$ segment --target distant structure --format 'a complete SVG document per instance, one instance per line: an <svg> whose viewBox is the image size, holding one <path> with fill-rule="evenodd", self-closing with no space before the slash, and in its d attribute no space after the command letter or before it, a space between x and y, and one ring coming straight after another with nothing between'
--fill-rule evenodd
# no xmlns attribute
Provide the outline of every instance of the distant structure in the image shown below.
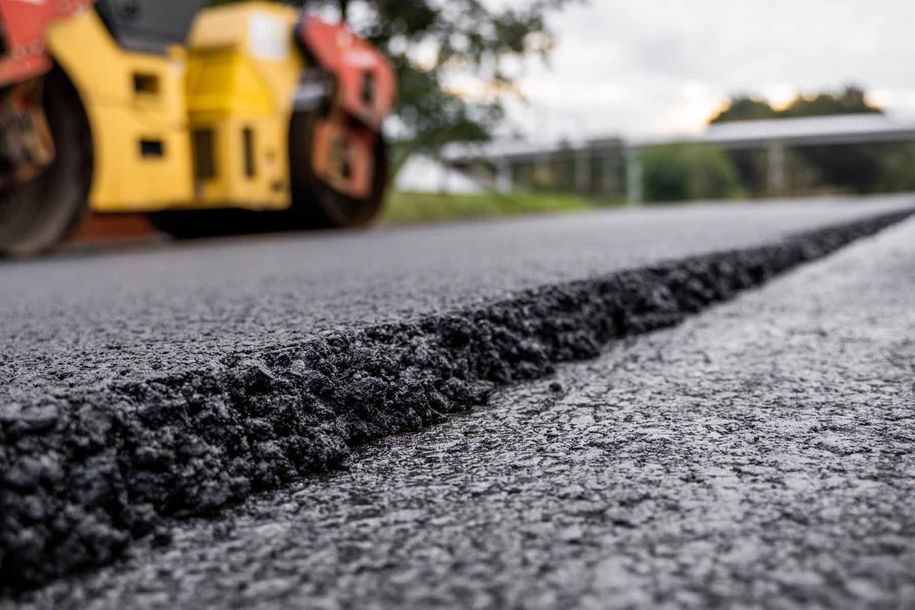
<svg viewBox="0 0 915 610"><path fill-rule="evenodd" d="M453 148L445 152L444 160L451 166L473 177L482 184L503 192L516 188L534 191L576 193L597 198L620 198L625 196L626 190L624 154L625 144L621 138L603 138L578 144L562 143L547 148L519 142L495 143L473 148Z"/></svg>
<svg viewBox="0 0 915 610"><path fill-rule="evenodd" d="M464 172L428 156L424 155L415 155L409 159L397 175L396 182L396 188L403 192L437 193L457 195L476 194L484 193L487 187Z"/></svg>
<svg viewBox="0 0 915 610"><path fill-rule="evenodd" d="M915 142L915 122L901 122L882 114L850 114L818 117L757 120L715 124L699 135L680 138L656 138L630 142L627 146L627 191L630 202L640 202L642 198L640 152L647 148L678 143L690 143L711 146L728 151L765 151L768 163L767 182L767 195L775 197L786 195L789 191L787 167L787 149L801 147L820 147L859 144L876 144L896 142Z"/></svg>
<svg viewBox="0 0 915 610"><path fill-rule="evenodd" d="M537 191L560 191L605 198L626 198L634 204L642 201L641 152L648 148L681 143L712 146L729 151L765 151L767 160L767 194L776 197L788 194L787 151L796 147L915 142L915 122L902 122L881 114L850 114L821 117L747 121L716 124L693 136L648 138L626 142L619 138L593 140L577 145L569 144L547 147L539 147L518 143L494 144L475 149L456 149L448 151L444 158L449 165L466 173L491 188L506 190L517 187Z"/></svg>

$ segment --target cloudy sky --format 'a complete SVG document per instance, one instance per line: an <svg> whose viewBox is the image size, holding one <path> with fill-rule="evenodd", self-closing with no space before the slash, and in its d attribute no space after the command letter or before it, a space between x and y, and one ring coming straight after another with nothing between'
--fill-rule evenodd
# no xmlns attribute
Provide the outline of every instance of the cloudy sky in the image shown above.
<svg viewBox="0 0 915 610"><path fill-rule="evenodd" d="M550 65L531 64L520 84L529 104L512 104L511 117L515 125L536 139L551 140L618 134L633 136L700 131L706 118L723 104L731 92L753 92L782 103L796 92L838 88L852 82L868 88L873 99L900 117L915 118L915 2L908 0L720 0L591 0L589 4L568 8L553 20L560 39Z"/></svg>

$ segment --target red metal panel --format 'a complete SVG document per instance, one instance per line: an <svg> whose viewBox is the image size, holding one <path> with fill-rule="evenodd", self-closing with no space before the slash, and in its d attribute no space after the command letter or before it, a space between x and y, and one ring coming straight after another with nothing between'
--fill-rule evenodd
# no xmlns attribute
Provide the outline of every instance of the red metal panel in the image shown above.
<svg viewBox="0 0 915 610"><path fill-rule="evenodd" d="M320 66L336 75L339 83L337 104L348 114L377 132L395 102L396 90L394 71L387 59L371 44L352 33L345 24L329 23L314 17L304 19L299 34L304 45ZM367 86L373 95L365 96Z"/></svg>
<svg viewBox="0 0 915 610"><path fill-rule="evenodd" d="M0 0L0 29L6 41L7 54L0 59L0 87L33 78L47 72L52 64L45 45L45 32L49 24L57 20L74 14L91 6L95 0Z"/></svg>

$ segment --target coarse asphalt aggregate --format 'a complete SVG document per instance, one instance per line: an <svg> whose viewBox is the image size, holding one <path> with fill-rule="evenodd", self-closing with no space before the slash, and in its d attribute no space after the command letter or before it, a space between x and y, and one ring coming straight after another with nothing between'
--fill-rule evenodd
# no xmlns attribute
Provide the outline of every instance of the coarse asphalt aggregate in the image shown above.
<svg viewBox="0 0 915 610"><path fill-rule="evenodd" d="M356 248L354 237L272 238L256 243L214 242L171 249L62 258L0 268L14 290L2 324L10 339L0 426L4 472L0 494L8 527L0 537L0 571L33 586L66 573L115 560L133 538L170 547L175 524L199 514L214 514L258 491L296 484L306 474L341 466L365 441L443 421L444 415L483 403L496 387L549 374L554 363L594 356L608 339L617 351L628 336L671 325L799 263L816 258L901 219L911 206L904 198L853 204L775 204L771 207L713 206L456 227L457 238L443 228L364 235L365 242L378 241L380 254ZM299 272L281 251L311 249L317 245L355 249L341 257L349 267L338 293L332 284L313 297L293 279ZM452 269L431 242L483 238L475 251L485 253L496 228L514 236L516 250L500 259L464 259ZM193 277L205 288L222 289L223 304L244 320L212 332L217 319L194 307ZM283 267L286 296L279 298L261 282ZM562 233L565 249L544 257L539 246L554 232ZM372 285L372 260L390 258L386 283ZM403 242L429 246L439 273ZM259 261L242 282L238 269L246 256ZM282 303L295 322L268 322ZM366 282L365 302L348 299L362 277ZM390 295L371 307L372 290L383 286ZM605 314L613 323L599 324L576 313ZM173 300L155 301L151 292L157 283ZM167 273L176 258L189 267L177 276ZM181 327L197 340L172 344ZM737 236L713 237L729 222ZM617 231L601 241L595 226ZM133 319L153 311L164 321ZM430 280L410 290L411 276ZM607 263L608 250L617 251L617 264ZM322 278L318 262L304 265ZM336 312L319 314L315 302ZM81 282L62 281L80 271ZM543 323L532 330L526 318ZM303 419L298 410L315 411Z"/></svg>

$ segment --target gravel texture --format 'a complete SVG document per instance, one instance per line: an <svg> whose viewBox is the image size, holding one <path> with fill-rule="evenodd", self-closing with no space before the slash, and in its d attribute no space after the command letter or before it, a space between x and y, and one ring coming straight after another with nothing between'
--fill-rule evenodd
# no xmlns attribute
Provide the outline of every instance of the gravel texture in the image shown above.
<svg viewBox="0 0 915 610"><path fill-rule="evenodd" d="M271 608L462 608L791 607L901 608L915 605L915 303L915 222L909 222L672 328L617 343L597 361L562 367L553 378L500 392L490 406L419 433L392 438L362 449L337 473L252 499L218 519L177 523L171 543L136 545L126 562L84 578L65 580L20 600L23 607L145 608L206 607Z"/></svg>
<svg viewBox="0 0 915 610"><path fill-rule="evenodd" d="M494 387L551 373L554 363L593 357L606 342L664 327L804 261L812 260L897 221L910 212L898 210L779 239L767 245L703 255L584 280L524 290L508 298L387 323L343 329L294 341L262 343L259 349L226 351L198 366L170 367L153 375L144 370L92 385L87 381L100 371L96 360L84 372L65 375L27 395L14 383L0 410L0 581L8 589L31 587L68 573L117 559L132 540L147 537L166 543L168 519L212 514L258 491L276 488L341 464L353 448L373 439L441 422L447 415L485 402ZM229 329L246 341L245 329Z"/></svg>
<svg viewBox="0 0 915 610"><path fill-rule="evenodd" d="M125 562L88 577L63 581L20 600L23 607L144 608L339 608L501 608L754 607L905 608L915 604L915 286L915 221L911 221L667 330L616 343L596 362L561 367L553 378L500 392L490 406L431 429L362 448L339 472L252 499L218 519L177 522L170 542L138 544Z"/></svg>

